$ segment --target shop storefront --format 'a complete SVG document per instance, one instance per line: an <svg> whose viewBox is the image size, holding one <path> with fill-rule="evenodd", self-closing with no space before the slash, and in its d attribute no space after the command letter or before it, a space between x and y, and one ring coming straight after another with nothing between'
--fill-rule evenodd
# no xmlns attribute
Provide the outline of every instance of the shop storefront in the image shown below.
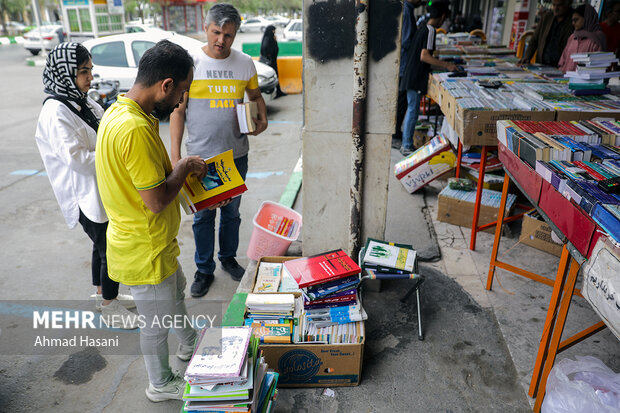
<svg viewBox="0 0 620 413"><path fill-rule="evenodd" d="M69 40L74 41L81 41L106 35L113 34L123 33L125 24L124 17L123 0L62 0L62 13Z"/></svg>

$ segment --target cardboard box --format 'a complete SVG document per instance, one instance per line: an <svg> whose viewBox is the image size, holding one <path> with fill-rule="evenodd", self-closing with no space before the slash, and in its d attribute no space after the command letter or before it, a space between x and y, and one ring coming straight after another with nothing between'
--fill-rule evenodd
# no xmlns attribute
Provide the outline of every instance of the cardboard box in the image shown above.
<svg viewBox="0 0 620 413"><path fill-rule="evenodd" d="M558 110L556 113L556 121L569 121L590 120L598 117L605 118L612 118L620 121L620 112L586 111L574 111Z"/></svg>
<svg viewBox="0 0 620 413"><path fill-rule="evenodd" d="M523 216L521 233L520 238L520 242L559 257L561 254L563 246L553 241L551 235L551 227L545 223L536 210L532 210Z"/></svg>
<svg viewBox="0 0 620 413"><path fill-rule="evenodd" d="M454 190L446 187L438 194L438 203L437 218L439 221L470 228L472 227L476 191L468 191ZM501 199L501 192L484 189L481 199L480 211L478 225L483 225L497 220L498 211ZM515 194L509 194L506 205L506 216L511 214L516 198ZM483 230L492 234L495 230L495 227L493 226Z"/></svg>
<svg viewBox="0 0 620 413"><path fill-rule="evenodd" d="M395 164L394 169L395 176L403 185L409 193L413 193L435 179L454 168L456 161L456 156L451 148L450 142L441 135L438 135L429 142L418 149L412 154Z"/></svg>
<svg viewBox="0 0 620 413"><path fill-rule="evenodd" d="M510 111L488 110L475 110L467 109L456 105L454 128L460 138L463 145L485 145L494 146L498 144L497 136L496 123L499 120L555 121L555 111Z"/></svg>
<svg viewBox="0 0 620 413"><path fill-rule="evenodd" d="M266 361L270 367L279 373L278 387L313 387L356 386L360 383L362 367L364 339L360 344L264 344L260 345ZM260 262L280 263L301 257L275 256L261 258L258 262L255 273L251 291L253 291ZM301 293L292 293L299 297Z"/></svg>
<svg viewBox="0 0 620 413"><path fill-rule="evenodd" d="M260 346L266 361L270 367L279 373L278 387L315 387L356 386L360 384L363 356L364 342L356 344L333 344L329 345L315 344L264 344Z"/></svg>

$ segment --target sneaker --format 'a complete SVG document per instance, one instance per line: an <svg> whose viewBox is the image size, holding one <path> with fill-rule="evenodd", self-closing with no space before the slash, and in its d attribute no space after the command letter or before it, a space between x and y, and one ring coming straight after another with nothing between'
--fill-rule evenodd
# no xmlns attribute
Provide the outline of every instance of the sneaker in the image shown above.
<svg viewBox="0 0 620 413"><path fill-rule="evenodd" d="M395 149L400 149L402 145L402 139L399 139L394 137L392 138L391 147Z"/></svg>
<svg viewBox="0 0 620 413"><path fill-rule="evenodd" d="M231 257L227 258L221 260L222 269L231 275L231 278L236 281L240 281L242 279L245 272L245 269L238 264L235 258Z"/></svg>
<svg viewBox="0 0 620 413"><path fill-rule="evenodd" d="M194 281L191 286L190 290L191 296L196 298L204 296L209 290L210 286L214 280L214 274L206 274L199 271L196 271L194 278Z"/></svg>
<svg viewBox="0 0 620 413"><path fill-rule="evenodd" d="M120 303L122 305L127 309L131 309L136 307L136 305L131 294L118 294L116 298ZM103 304L103 298L101 294L92 294L90 297L95 299L95 303L96 309L100 311Z"/></svg>
<svg viewBox="0 0 620 413"><path fill-rule="evenodd" d="M175 374L172 380L163 386L161 387L155 387L150 382L145 391L146 397L153 402L159 402L169 400L181 400L183 395L184 390L186 383L184 379L179 375Z"/></svg>
<svg viewBox="0 0 620 413"><path fill-rule="evenodd" d="M183 361L189 361L191 358L193 354L195 347L195 343L191 345L187 345L180 343L178 346L176 354L177 358L178 358Z"/></svg>
<svg viewBox="0 0 620 413"><path fill-rule="evenodd" d="M411 148L404 148L406 147L402 146L400 148L400 153L404 156L408 156L415 151Z"/></svg>
<svg viewBox="0 0 620 413"><path fill-rule="evenodd" d="M138 328L138 316L124 307L118 300L113 300L110 304L101 306L101 316L105 324L109 327L114 328L127 329L129 330Z"/></svg>

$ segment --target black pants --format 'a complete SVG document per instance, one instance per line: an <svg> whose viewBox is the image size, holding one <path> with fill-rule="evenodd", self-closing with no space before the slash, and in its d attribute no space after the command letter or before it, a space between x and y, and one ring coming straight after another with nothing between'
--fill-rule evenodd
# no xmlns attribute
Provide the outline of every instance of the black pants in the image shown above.
<svg viewBox="0 0 620 413"><path fill-rule="evenodd" d="M406 113L408 107L406 90L401 91L399 89L398 95L397 106L396 121L395 132L395 136L402 139L402 133L401 129Z"/></svg>
<svg viewBox="0 0 620 413"><path fill-rule="evenodd" d="M111 300L118 297L119 283L114 281L109 278L107 269L106 246L106 232L108 223L96 223L88 219L80 209L79 221L86 233L93 243L92 260L91 264L92 278L92 282L94 286L101 286L103 299L107 300Z"/></svg>

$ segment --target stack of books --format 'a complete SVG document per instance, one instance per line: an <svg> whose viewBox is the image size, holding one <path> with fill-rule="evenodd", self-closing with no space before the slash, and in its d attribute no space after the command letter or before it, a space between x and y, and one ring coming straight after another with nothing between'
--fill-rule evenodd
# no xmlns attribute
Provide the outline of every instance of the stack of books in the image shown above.
<svg viewBox="0 0 620 413"><path fill-rule="evenodd" d="M367 320L367 315L359 302L357 294L357 286L359 285L361 268L342 250L340 249L313 256L283 262L283 273L295 280L298 288L301 292L302 308L296 323L293 327L293 342L352 343L362 342L363 336L363 320Z"/></svg>
<svg viewBox="0 0 620 413"><path fill-rule="evenodd" d="M383 279L391 276L394 278L403 278L404 275L413 275L415 270L416 256L416 252L411 245L391 243L370 238L368 238L365 246L362 266L366 272L373 276L375 272L381 274Z"/></svg>
<svg viewBox="0 0 620 413"><path fill-rule="evenodd" d="M605 84L604 79L618 77L620 72L607 72L612 63L617 63L618 61L613 52L590 52L588 53L580 53L572 54L571 58L577 65L576 70L567 72L564 77L569 78L569 89L576 95L603 95L611 92Z"/></svg>
<svg viewBox="0 0 620 413"><path fill-rule="evenodd" d="M261 343L290 343L291 339L296 301L294 294L280 293L262 293L256 294L252 293L247 295L246 306L245 325L251 327L253 331L253 335L257 337ZM301 300L298 300L297 307L301 306Z"/></svg>
<svg viewBox="0 0 620 413"><path fill-rule="evenodd" d="M258 349L258 342L251 339L251 329L242 327L225 327L223 328L208 328L201 331L193 356L188 365L185 375L187 383L183 396L184 404L181 412L201 412L208 411L213 413L238 412L271 412L277 392L276 387L279 374L269 370Z"/></svg>

